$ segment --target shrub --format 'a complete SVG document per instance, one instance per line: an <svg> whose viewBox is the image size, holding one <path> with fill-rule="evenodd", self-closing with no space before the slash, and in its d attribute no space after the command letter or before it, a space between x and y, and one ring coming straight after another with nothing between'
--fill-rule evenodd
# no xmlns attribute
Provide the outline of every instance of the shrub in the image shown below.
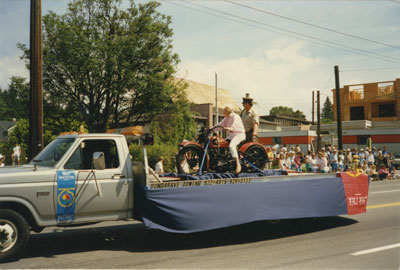
<svg viewBox="0 0 400 270"><path fill-rule="evenodd" d="M175 165L175 157L178 151L178 146L171 145L167 144L157 144L152 146L146 146L147 153L149 165L151 167L154 169L157 162L160 156L164 157L163 166L165 172L176 172ZM135 144L131 144L129 148L130 152L133 161L143 161L143 157L142 146Z"/></svg>

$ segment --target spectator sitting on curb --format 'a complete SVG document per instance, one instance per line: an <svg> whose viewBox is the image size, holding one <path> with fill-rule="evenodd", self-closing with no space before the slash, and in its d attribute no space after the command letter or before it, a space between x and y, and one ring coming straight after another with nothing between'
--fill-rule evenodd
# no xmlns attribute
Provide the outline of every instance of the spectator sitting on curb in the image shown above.
<svg viewBox="0 0 400 270"><path fill-rule="evenodd" d="M379 175L379 180L385 180L387 178L388 174L389 173L387 167L386 169L385 165L381 165L381 168L378 173Z"/></svg>
<svg viewBox="0 0 400 270"><path fill-rule="evenodd" d="M375 165L371 165L371 167L367 169L367 173L369 177L370 177L372 181L374 181L378 180L378 172L376 171L376 167Z"/></svg>
<svg viewBox="0 0 400 270"><path fill-rule="evenodd" d="M400 173L395 170L397 169L393 168L392 171L392 179L400 179Z"/></svg>
<svg viewBox="0 0 400 270"><path fill-rule="evenodd" d="M0 155L0 167L4 167L5 165L4 161L5 163L5 155L4 157L1 153Z"/></svg>
<svg viewBox="0 0 400 270"><path fill-rule="evenodd" d="M282 170L287 170L289 168L286 162L285 156L284 153L281 152L279 155L279 161L278 159L279 167Z"/></svg>
<svg viewBox="0 0 400 270"><path fill-rule="evenodd" d="M314 153L312 153L311 156L311 170L313 173L317 173L318 171L318 159Z"/></svg>

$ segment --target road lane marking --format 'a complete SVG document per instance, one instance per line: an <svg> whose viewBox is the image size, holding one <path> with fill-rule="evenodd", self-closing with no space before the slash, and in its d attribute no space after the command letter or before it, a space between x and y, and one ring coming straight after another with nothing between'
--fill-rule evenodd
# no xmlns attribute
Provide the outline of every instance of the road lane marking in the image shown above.
<svg viewBox="0 0 400 270"><path fill-rule="evenodd" d="M386 207L396 206L400 206L400 202L396 202L398 203L391 203L385 204L375 205L367 206L367 209L372 209Z"/></svg>
<svg viewBox="0 0 400 270"><path fill-rule="evenodd" d="M400 190L392 190L388 191L384 191L370 192L372 194L385 193L396 192L400 192Z"/></svg>
<svg viewBox="0 0 400 270"><path fill-rule="evenodd" d="M400 243L395 244L386 246L379 247L370 249L357 252L353 253L350 254L354 256L369 254L370 253L372 253L377 252L389 249L391 249L395 248L400 247Z"/></svg>

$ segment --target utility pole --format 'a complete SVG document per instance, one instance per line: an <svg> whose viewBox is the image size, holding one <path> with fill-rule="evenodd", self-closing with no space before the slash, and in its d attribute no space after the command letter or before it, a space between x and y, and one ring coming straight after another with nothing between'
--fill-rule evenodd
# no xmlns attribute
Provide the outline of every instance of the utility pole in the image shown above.
<svg viewBox="0 0 400 270"><path fill-rule="evenodd" d="M341 113L340 94L339 74L339 67L337 66L334 67L335 74L335 78L336 96L336 109L337 127L338 145L338 149L341 150L343 150L342 136Z"/></svg>
<svg viewBox="0 0 400 270"><path fill-rule="evenodd" d="M215 100L216 106L215 104L216 108L216 120L214 124L215 125L219 123L218 105L218 94L217 79L217 74L215 71Z"/></svg>
<svg viewBox="0 0 400 270"><path fill-rule="evenodd" d="M320 126L320 92L318 89L317 94L317 151L318 153L321 149L321 143Z"/></svg>
<svg viewBox="0 0 400 270"><path fill-rule="evenodd" d="M43 95L42 90L43 86L42 75L42 53L41 8L41 0L31 0L30 32L30 94L29 119L30 117L29 126L29 133L30 137L29 144L29 151L28 155L30 161L32 159L43 149Z"/></svg>
<svg viewBox="0 0 400 270"><path fill-rule="evenodd" d="M315 100L314 95L314 91L312 91L312 122L313 126L315 124L314 113L315 110L314 107L315 109L314 105L315 107L314 100Z"/></svg>

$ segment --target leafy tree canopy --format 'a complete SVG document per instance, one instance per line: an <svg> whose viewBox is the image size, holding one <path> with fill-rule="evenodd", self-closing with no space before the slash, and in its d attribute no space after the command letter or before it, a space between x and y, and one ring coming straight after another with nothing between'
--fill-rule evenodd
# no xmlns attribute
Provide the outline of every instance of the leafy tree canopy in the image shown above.
<svg viewBox="0 0 400 270"><path fill-rule="evenodd" d="M29 83L27 83L25 78L19 77L12 77L9 84L8 89L0 90L0 120L12 121L14 119L28 118L29 94Z"/></svg>
<svg viewBox="0 0 400 270"><path fill-rule="evenodd" d="M175 86L178 91L172 96L173 102L172 106L170 106L168 114L162 114L155 118L151 125L151 130L155 137L155 141L156 143L160 142L177 146L184 139L192 139L196 136L197 126L193 118L194 114L190 109L191 104L187 101L186 96L184 90L188 85L180 80Z"/></svg>
<svg viewBox="0 0 400 270"><path fill-rule="evenodd" d="M298 110L294 111L292 108L284 106L278 106L271 108L269 113L271 114L269 115L286 116L291 117L303 120L306 120L306 116L305 115L302 111Z"/></svg>
<svg viewBox="0 0 400 270"><path fill-rule="evenodd" d="M85 122L89 132L104 132L108 127L110 120L116 125L123 121L133 124L144 115L150 119L159 114L167 111L175 101L171 98L178 89L168 80L174 72L179 59L172 51L171 38L173 33L169 26L171 22L170 17L161 14L156 10L160 4L153 1L137 5L132 1L126 10L121 9L121 0L74 0L69 5L67 12L61 16L51 12L43 18L43 75L45 94L56 112L65 111L75 114L78 119ZM29 50L23 45L19 46L25 53L25 60L29 60Z"/></svg>

